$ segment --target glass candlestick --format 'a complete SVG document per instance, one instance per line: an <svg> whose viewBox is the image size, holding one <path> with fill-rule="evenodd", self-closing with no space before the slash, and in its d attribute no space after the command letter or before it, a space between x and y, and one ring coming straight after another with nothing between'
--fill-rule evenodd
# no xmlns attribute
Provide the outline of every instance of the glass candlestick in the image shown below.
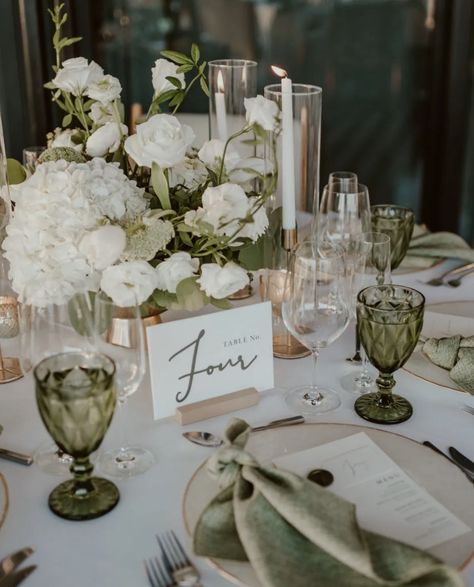
<svg viewBox="0 0 474 587"><path fill-rule="evenodd" d="M238 59L223 59L209 62L209 87L210 91L209 106L209 139L219 139L225 142L233 134L241 130L246 125L244 99L257 96L257 63L254 61ZM255 148L245 144L241 140L237 139L232 142L232 146L243 156L252 156ZM242 140L248 139L248 136L243 136Z"/></svg>

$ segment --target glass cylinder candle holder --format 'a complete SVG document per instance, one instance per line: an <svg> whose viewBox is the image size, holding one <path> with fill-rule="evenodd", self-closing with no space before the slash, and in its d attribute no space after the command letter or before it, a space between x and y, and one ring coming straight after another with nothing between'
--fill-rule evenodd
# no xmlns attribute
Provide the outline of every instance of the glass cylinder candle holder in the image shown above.
<svg viewBox="0 0 474 587"><path fill-rule="evenodd" d="M292 83L289 103L285 113L283 101L282 85L279 83L266 86L264 92L265 98L276 101L282 114L282 129L276 140L276 148L273 148L271 138L265 150L266 172L278 168L278 179L275 196L275 207L283 206L283 230L295 229L292 219L295 215L299 243L310 236L315 225L314 220L318 205L319 181L322 90L319 86ZM291 209L289 216L285 214L287 208ZM290 217L289 222L284 216ZM295 213L291 211L293 205Z"/></svg>
<svg viewBox="0 0 474 587"><path fill-rule="evenodd" d="M209 88L210 92L209 105L209 139L219 139L226 142L230 136L241 130L246 125L244 99L257 96L257 62L249 60L237 59L222 59L209 62ZM244 135L241 140L237 139L232 142L232 146L243 156L253 156L255 148L241 142L249 137Z"/></svg>

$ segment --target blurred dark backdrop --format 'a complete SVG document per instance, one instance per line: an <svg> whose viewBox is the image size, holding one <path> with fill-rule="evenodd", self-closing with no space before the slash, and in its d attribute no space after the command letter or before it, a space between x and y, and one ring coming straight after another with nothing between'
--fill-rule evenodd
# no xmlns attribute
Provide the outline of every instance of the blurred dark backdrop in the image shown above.
<svg viewBox="0 0 474 587"><path fill-rule="evenodd" d="M192 41L197 41L206 60L229 57L251 58L259 61L259 89L273 81L269 67L273 62L287 68L294 82L314 83L323 87L323 109L321 185L330 170L354 170L369 187L372 203L394 202L415 208L418 219L434 230L456 230L474 244L474 5L473 0L64 0L71 17L68 34L84 36L83 42L70 49L70 56L80 55L97 60L105 70L121 79L127 112L134 101L147 107L152 93L150 69L164 47L188 52ZM0 0L0 102L8 153L19 158L23 146L45 143L44 134L56 126L59 120L42 83L51 78L51 29L45 8L53 6L53 0ZM197 91L183 106L187 112L207 112L207 100Z"/></svg>

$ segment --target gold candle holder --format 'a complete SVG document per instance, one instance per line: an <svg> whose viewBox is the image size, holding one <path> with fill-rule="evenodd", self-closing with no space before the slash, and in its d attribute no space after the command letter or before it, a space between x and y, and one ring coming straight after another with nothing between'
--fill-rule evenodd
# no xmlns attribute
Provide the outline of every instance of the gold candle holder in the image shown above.
<svg viewBox="0 0 474 587"><path fill-rule="evenodd" d="M12 339L18 337L19 333L19 323L18 306L16 298L12 296L0 296L0 339ZM14 381L23 377L23 373L21 367L19 358L7 356L3 356L2 348L0 346L0 384Z"/></svg>

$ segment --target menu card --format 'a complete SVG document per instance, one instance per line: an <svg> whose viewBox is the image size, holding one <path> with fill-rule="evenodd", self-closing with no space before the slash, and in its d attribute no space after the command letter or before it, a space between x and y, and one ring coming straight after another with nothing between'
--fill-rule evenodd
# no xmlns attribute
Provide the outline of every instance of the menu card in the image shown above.
<svg viewBox="0 0 474 587"><path fill-rule="evenodd" d="M374 442L363 432L326 444L276 459L273 464L305 477L311 470L319 468L328 470L334 475L334 481L327 489L357 505L357 517L360 525L367 530L387 536L422 549L427 549L469 532L470 528L430 495L426 490L419 486Z"/></svg>

